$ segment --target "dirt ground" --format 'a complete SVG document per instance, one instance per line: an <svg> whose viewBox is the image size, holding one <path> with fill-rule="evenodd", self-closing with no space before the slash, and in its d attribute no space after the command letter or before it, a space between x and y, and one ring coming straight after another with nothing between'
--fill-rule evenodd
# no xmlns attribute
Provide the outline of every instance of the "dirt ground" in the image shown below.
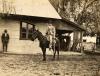
<svg viewBox="0 0 100 76"><path fill-rule="evenodd" d="M60 59L58 60L52 61L52 55L47 55L47 61L42 61L42 55L41 53L33 54L16 54L4 53L0 53L0 76L100 76L100 56L93 55L77 54L70 54L66 55L65 53L67 53L66 51L63 55L63 53L60 54Z"/></svg>

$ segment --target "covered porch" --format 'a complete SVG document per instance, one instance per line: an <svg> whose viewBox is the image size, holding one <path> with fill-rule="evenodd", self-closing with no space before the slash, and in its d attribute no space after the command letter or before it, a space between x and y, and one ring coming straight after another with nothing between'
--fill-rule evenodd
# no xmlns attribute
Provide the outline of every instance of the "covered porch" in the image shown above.
<svg viewBox="0 0 100 76"><path fill-rule="evenodd" d="M81 26L73 22L63 19L58 21L57 21L55 25L55 26L57 30L58 37L60 41L61 45L60 43L61 47L61 50L68 51L78 51L82 52L82 47L83 49L82 44L83 40L82 42L83 38L82 40L83 36L83 34L85 30L83 29L85 28L79 27Z"/></svg>

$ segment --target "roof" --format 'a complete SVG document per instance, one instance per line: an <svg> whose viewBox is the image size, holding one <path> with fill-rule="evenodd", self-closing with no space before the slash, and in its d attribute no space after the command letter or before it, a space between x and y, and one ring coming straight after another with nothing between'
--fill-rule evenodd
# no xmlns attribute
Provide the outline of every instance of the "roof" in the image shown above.
<svg viewBox="0 0 100 76"><path fill-rule="evenodd" d="M59 19L63 22L64 22L64 26L62 27L57 28L60 30L71 31L77 30L76 29L81 31L85 31L86 30L79 25L73 22L63 18L62 20L61 18L54 8L50 3L49 0L26 0L22 1L18 0L0 0L0 8L1 8L0 12L3 13L7 13L8 10L9 14L13 14L12 18L13 17L20 19L22 18L23 19L27 21L28 18L30 22L30 20L34 20L39 21L44 19L42 18L50 19L48 18L52 19L56 19L60 20ZM3 3L5 8L6 7L3 11ZM8 1L4 3L2 1ZM10 6L10 10L9 8Z"/></svg>
<svg viewBox="0 0 100 76"><path fill-rule="evenodd" d="M69 32L70 33L76 31L85 31L85 29L79 25L71 21L64 19L60 19L62 20L56 20L56 23L54 25L56 26L57 30L63 32L64 33L68 33Z"/></svg>
<svg viewBox="0 0 100 76"><path fill-rule="evenodd" d="M59 20L56 25L56 27L58 30L62 30L65 31L63 30L68 31L72 31L77 29L71 26L73 25L71 25L67 22L64 22L60 20Z"/></svg>
<svg viewBox="0 0 100 76"><path fill-rule="evenodd" d="M61 19L61 18L58 13L57 13L55 9L48 0L23 0L25 1L21 0L0 0L0 10L1 8L0 12L3 13L7 13L8 12L10 14L24 15L28 16L32 16L43 17L50 18ZM5 9L3 9L4 6ZM4 1L6 2L1 2Z"/></svg>
<svg viewBox="0 0 100 76"><path fill-rule="evenodd" d="M69 20L63 18L62 21L63 22L67 23L65 24L67 25L71 25L69 26L75 28L72 30L74 31L74 29L78 29L76 30L79 31L86 31L82 26L76 23Z"/></svg>

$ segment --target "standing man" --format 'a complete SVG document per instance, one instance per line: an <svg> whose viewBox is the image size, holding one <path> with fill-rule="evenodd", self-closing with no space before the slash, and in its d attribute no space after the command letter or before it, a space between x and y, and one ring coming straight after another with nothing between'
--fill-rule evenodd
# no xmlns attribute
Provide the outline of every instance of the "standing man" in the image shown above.
<svg viewBox="0 0 100 76"><path fill-rule="evenodd" d="M56 32L55 28L51 23L51 21L48 25L47 31L46 35L47 33L48 39L50 42L49 46L49 50L53 49L52 48L52 45L55 39L55 36Z"/></svg>
<svg viewBox="0 0 100 76"><path fill-rule="evenodd" d="M3 48L3 52L7 52L7 49L9 41L9 34L8 34L6 29L5 29L3 34L2 35L1 39L2 39Z"/></svg>

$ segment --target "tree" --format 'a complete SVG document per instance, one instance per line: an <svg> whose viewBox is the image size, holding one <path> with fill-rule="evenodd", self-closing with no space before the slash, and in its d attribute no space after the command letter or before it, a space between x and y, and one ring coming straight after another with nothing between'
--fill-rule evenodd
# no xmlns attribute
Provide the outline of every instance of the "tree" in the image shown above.
<svg viewBox="0 0 100 76"><path fill-rule="evenodd" d="M2 8L1 6L2 10L1 12L7 14L12 14L12 13L16 14L15 8L14 5L14 0L1 0L1 2Z"/></svg>
<svg viewBox="0 0 100 76"><path fill-rule="evenodd" d="M87 31L93 32L97 32L100 31L99 28L100 28L99 24L100 26L100 8L99 10L100 6L100 0L50 0L52 4L53 4L55 8L62 17L63 18L71 20L79 24L80 25L81 25L87 29Z"/></svg>

